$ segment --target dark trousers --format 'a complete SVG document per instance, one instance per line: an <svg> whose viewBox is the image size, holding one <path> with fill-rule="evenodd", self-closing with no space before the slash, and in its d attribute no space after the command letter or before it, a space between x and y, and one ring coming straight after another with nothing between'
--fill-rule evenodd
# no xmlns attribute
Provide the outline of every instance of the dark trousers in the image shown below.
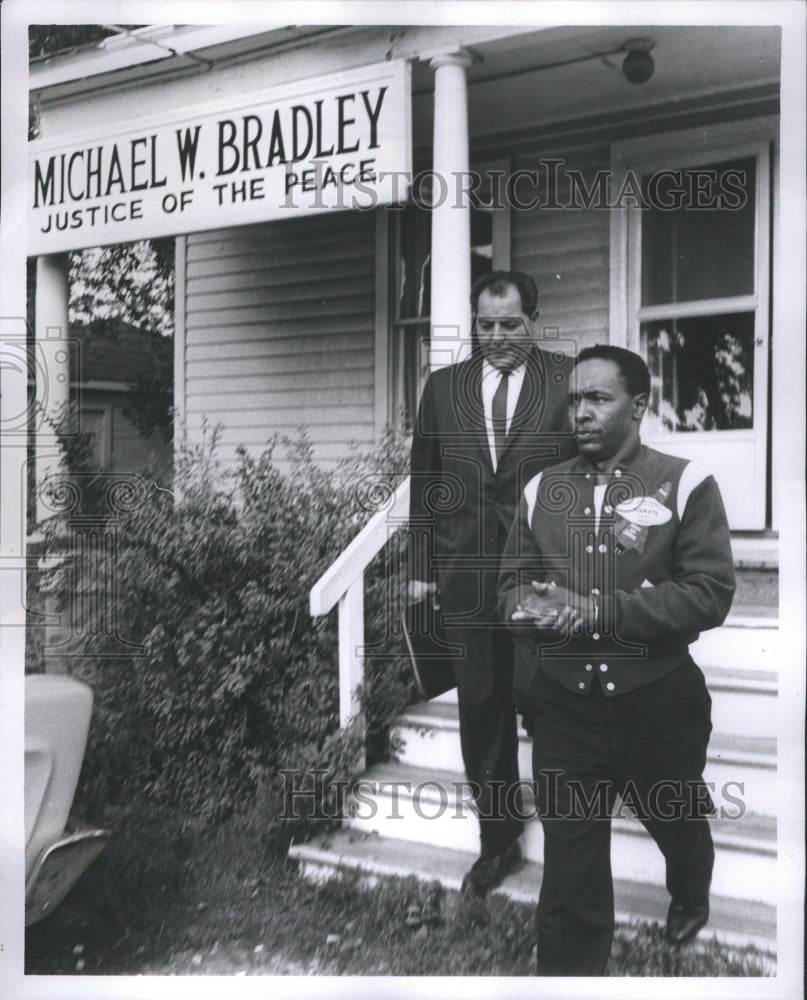
<svg viewBox="0 0 807 1000"><path fill-rule="evenodd" d="M461 749L467 778L479 791L472 797L479 816L481 855L490 857L504 850L523 830L523 814L518 796L518 736L512 684L513 654L511 636L502 625L480 628L446 628L447 641L462 644L464 655L453 662L457 686Z"/></svg>
<svg viewBox="0 0 807 1000"><path fill-rule="evenodd" d="M707 817L714 809L702 777L709 735L711 702L701 670L689 658L677 670L639 689L607 699L595 678L590 695L577 695L542 673L533 747L533 763L538 809L544 831L544 870L536 916L539 975L603 975L610 952L614 926L614 905L610 853L611 822L609 816L618 794L634 810L665 856L668 889L673 897L688 904L700 903L707 892L715 854Z"/></svg>

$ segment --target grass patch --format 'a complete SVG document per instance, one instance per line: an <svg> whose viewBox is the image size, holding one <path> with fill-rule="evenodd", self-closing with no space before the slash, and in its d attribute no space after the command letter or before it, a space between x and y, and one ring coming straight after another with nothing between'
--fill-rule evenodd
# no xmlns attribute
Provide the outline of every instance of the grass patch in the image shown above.
<svg viewBox="0 0 807 1000"><path fill-rule="evenodd" d="M498 896L478 902L448 892L442 900L442 921L437 927L413 929L404 925L407 904L423 900L429 887L412 879L388 879L369 889L350 873L316 885L300 878L273 831L254 816L212 828L180 822L171 814L133 812L117 817L109 846L52 916L27 930L25 974L217 974L526 976L534 967L533 908ZM676 950L667 948L657 927L645 924L618 929L608 973L615 976L756 976L770 974L764 956L752 949L729 949L709 940Z"/></svg>

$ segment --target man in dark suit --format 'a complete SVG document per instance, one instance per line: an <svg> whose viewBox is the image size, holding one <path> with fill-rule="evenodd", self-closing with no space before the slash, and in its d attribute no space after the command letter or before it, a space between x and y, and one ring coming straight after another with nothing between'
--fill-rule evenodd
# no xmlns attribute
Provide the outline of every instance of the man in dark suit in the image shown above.
<svg viewBox="0 0 807 1000"><path fill-rule="evenodd" d="M527 482L544 468L574 454L566 402L571 361L562 350L542 351L535 342L537 290L532 278L520 272L492 272L475 281L470 298L474 317L474 349L470 359L433 372L425 385L414 430L411 456L410 551L409 600L433 599L440 606L448 641L463 650L453 661L457 687L462 755L480 823L481 854L465 877L462 888L481 893L494 886L521 860L518 838L524 825L518 798L517 728L512 683L512 641L506 628L496 621L496 593L500 560L519 499Z"/></svg>

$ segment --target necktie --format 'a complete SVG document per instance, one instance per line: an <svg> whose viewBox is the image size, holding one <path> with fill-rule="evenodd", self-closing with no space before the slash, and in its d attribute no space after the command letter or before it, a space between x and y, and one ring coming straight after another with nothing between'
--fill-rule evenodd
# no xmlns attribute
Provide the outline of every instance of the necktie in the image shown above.
<svg viewBox="0 0 807 1000"><path fill-rule="evenodd" d="M505 445L507 424L507 397L509 372L502 372L499 383L493 396L491 411L495 449L498 463Z"/></svg>

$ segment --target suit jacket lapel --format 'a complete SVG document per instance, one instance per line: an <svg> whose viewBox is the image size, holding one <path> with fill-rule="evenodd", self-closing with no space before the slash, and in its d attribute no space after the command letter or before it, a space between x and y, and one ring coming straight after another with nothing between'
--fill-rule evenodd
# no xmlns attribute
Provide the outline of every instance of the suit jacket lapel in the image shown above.
<svg viewBox="0 0 807 1000"><path fill-rule="evenodd" d="M521 433L539 431L546 413L551 409L550 403L556 394L555 387L550 385L551 376L543 353L536 345L527 357L524 379L505 443L503 455ZM482 376L483 368L481 354L475 354L467 363L457 366L457 381L454 394L455 405L459 406L458 423L472 434L491 473L493 469L484 415L484 407L482 397Z"/></svg>
<svg viewBox="0 0 807 1000"><path fill-rule="evenodd" d="M505 444L505 452L521 431L526 430L533 431L538 430L547 407L549 390L547 382L549 375L541 352L536 346L531 353L527 360L521 389Z"/></svg>
<svg viewBox="0 0 807 1000"><path fill-rule="evenodd" d="M482 394L482 355L476 354L468 362L457 367L457 383L455 387L454 400L459 409L457 416L459 425L469 433L482 453L488 468L492 473L492 463L485 421Z"/></svg>
<svg viewBox="0 0 807 1000"><path fill-rule="evenodd" d="M474 403L473 411L477 420L475 431L478 445L491 472L493 472L493 465L490 451L490 447L485 420L484 405L482 393L482 383L483 367L481 357L474 364L473 381Z"/></svg>

